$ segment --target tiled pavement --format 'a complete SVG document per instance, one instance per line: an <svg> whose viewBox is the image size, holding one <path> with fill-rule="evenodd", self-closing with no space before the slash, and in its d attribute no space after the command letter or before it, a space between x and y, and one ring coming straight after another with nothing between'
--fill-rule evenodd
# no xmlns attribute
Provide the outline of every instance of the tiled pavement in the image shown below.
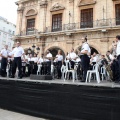
<svg viewBox="0 0 120 120"><path fill-rule="evenodd" d="M0 120L46 120L42 118L39 118L31 116L18 113L9 111L7 110L0 109Z"/></svg>

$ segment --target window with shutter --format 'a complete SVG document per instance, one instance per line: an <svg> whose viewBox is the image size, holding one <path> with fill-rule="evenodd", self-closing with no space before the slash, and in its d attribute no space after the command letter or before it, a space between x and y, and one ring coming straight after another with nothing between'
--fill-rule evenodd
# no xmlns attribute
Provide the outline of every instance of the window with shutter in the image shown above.
<svg viewBox="0 0 120 120"><path fill-rule="evenodd" d="M80 24L81 28L92 28L93 26L93 8L89 8L91 9L87 9L81 10L81 20Z"/></svg>
<svg viewBox="0 0 120 120"><path fill-rule="evenodd" d="M26 30L27 34L31 34L31 31L32 33L35 29L34 30L35 26L35 19L28 19L27 22L27 29Z"/></svg>
<svg viewBox="0 0 120 120"><path fill-rule="evenodd" d="M52 32L57 31L61 31L62 29L62 14L55 14L57 15L53 15L52 18Z"/></svg>
<svg viewBox="0 0 120 120"><path fill-rule="evenodd" d="M116 4L115 6L116 18L116 25L120 25L120 4Z"/></svg>

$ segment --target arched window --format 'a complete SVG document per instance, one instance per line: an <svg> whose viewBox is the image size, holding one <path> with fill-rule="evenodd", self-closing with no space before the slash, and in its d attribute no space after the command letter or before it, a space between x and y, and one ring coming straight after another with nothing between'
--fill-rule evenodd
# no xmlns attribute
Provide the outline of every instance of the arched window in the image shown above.
<svg viewBox="0 0 120 120"><path fill-rule="evenodd" d="M36 31L35 26L35 19L37 14L37 10L33 9L31 9L27 11L26 14L26 23L27 21L26 28L26 34L28 35L35 34Z"/></svg>
<svg viewBox="0 0 120 120"><path fill-rule="evenodd" d="M65 8L65 7L58 3L56 3L51 9L50 11L53 12L55 12L55 14L52 14L52 32L59 31L63 30L62 29L62 15L63 11ZM58 13L56 11L62 11Z"/></svg>

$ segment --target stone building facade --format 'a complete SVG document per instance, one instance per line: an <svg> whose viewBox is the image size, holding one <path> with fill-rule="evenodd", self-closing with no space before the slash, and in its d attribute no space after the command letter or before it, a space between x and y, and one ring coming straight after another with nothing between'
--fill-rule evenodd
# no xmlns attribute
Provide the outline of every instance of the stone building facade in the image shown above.
<svg viewBox="0 0 120 120"><path fill-rule="evenodd" d="M17 11L18 15L17 20L17 25L15 41L21 41L22 45L24 49L28 49L30 47L34 44L37 48L38 45L40 48L40 54L48 49L55 54L58 49L61 49L63 52L65 54L71 50L71 48L74 48L75 50L79 49L82 43L82 38L86 37L87 35L88 41L93 51L91 52L96 51L100 53L105 54L107 50L111 49L112 45L112 43L115 39L115 35L120 34L120 0L19 0L19 1L15 3L19 6Z"/></svg>

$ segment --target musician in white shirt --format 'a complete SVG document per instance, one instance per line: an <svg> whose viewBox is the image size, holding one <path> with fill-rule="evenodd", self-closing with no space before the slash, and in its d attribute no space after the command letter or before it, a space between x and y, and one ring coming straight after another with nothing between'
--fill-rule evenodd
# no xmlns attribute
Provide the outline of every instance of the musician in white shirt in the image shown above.
<svg viewBox="0 0 120 120"><path fill-rule="evenodd" d="M2 77L6 77L6 73L7 61L9 55L8 46L9 45L5 45L5 48L1 50L1 58L2 56L1 63L1 75Z"/></svg>
<svg viewBox="0 0 120 120"><path fill-rule="evenodd" d="M23 54L23 58L25 61L25 56L23 48L19 45L21 45L19 41L18 43L17 41L16 46L10 54L11 56L14 55L14 59L13 64L12 74L11 78L14 78L15 76L17 66L19 71L18 78L18 79L22 79L22 63L21 58Z"/></svg>
<svg viewBox="0 0 120 120"><path fill-rule="evenodd" d="M34 53L34 58L33 56L32 61L34 61L34 63L33 74L37 74L38 65L37 67L38 59L37 54Z"/></svg>
<svg viewBox="0 0 120 120"><path fill-rule="evenodd" d="M28 75L29 77L31 73L32 75L33 69L33 62L32 64L33 60L32 54L30 54L27 61L28 73Z"/></svg>
<svg viewBox="0 0 120 120"><path fill-rule="evenodd" d="M94 52L90 60L90 63L93 65L95 65L97 61L97 57L98 59L96 52Z"/></svg>
<svg viewBox="0 0 120 120"><path fill-rule="evenodd" d="M109 58L110 62L111 62L115 59L114 56L109 52L111 51L107 51L107 55Z"/></svg>
<svg viewBox="0 0 120 120"><path fill-rule="evenodd" d="M62 73L61 74L61 69L63 61L63 57L62 52L61 50L58 50L58 54L56 56L57 67L58 79L61 79Z"/></svg>
<svg viewBox="0 0 120 120"><path fill-rule="evenodd" d="M46 61L44 57L44 54L42 52L40 59L39 57L38 64L42 65L41 66L41 72L40 70L41 75L45 75L43 74L47 73L46 70Z"/></svg>
<svg viewBox="0 0 120 120"><path fill-rule="evenodd" d="M68 59L71 63L71 68L74 69L74 65L77 57L76 53L75 53L73 48L72 47L71 51L67 56L67 61Z"/></svg>
<svg viewBox="0 0 120 120"><path fill-rule="evenodd" d="M48 49L46 52L45 60L46 59L47 68L45 69L47 69L47 73L44 74L51 75L51 67L52 55Z"/></svg>

